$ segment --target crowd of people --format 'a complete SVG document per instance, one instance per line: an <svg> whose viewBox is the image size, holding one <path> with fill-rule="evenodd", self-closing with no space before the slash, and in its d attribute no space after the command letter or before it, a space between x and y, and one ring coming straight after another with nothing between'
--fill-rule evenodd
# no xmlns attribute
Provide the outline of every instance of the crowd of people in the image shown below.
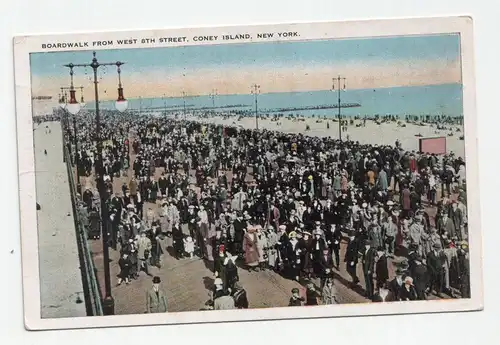
<svg viewBox="0 0 500 345"><path fill-rule="evenodd" d="M470 294L465 169L465 161L451 153L442 156L405 150L397 141L393 146L363 145L354 141L345 141L272 131L225 127L193 120L149 117L133 118L110 115L105 117L102 135L105 139L103 161L108 198L110 245L121 252L118 284L128 284L143 271L150 275L150 265L161 267L163 255L171 255L178 259L202 258L210 265L215 279L212 309L248 308L246 292L239 282L238 270L243 268L249 271L269 270L307 285L306 295L293 290L289 305L338 304L334 278L346 270L351 279L351 287L362 286L366 298L376 302L423 300L431 295L468 298ZM91 123L80 119L77 151L80 177L95 176L95 136ZM99 223L100 201L95 187L90 183L82 187L82 207L89 238L99 238ZM112 182L117 178L125 178L126 182L117 189ZM68 143L74 133L68 130Z"/></svg>

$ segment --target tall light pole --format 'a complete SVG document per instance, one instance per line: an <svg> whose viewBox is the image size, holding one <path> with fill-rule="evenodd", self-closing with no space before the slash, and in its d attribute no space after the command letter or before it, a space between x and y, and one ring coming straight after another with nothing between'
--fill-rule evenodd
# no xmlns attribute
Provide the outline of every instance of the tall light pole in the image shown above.
<svg viewBox="0 0 500 345"><path fill-rule="evenodd" d="M251 93L254 94L255 102L255 112L256 128L258 131L259 126L258 125L259 121L258 116L258 94L260 94L260 85L256 84L252 84L254 85L251 85Z"/></svg>
<svg viewBox="0 0 500 345"><path fill-rule="evenodd" d="M114 301L111 290L111 283L109 259L109 232L108 228L109 222L108 207L107 203L109 196L105 186L104 179L103 159L102 155L103 145L101 134L101 125L99 103L99 98L98 79L97 72L100 66L116 66L118 75L118 97L115 103L115 108L121 112L125 111L128 106L128 101L124 98L123 89L121 81L121 67L124 63L119 61L108 63L102 63L97 61L96 52L93 52L93 57L91 63L83 64L68 64L63 66L72 69L76 67L90 67L93 71L93 78L95 98L96 126L96 134L97 160L95 161L96 167L96 179L98 191L100 196L101 207L101 219L103 248L104 266L105 292L105 296L102 302L103 306L103 311L105 315L114 315Z"/></svg>
<svg viewBox="0 0 500 345"><path fill-rule="evenodd" d="M164 113L165 118L167 115L167 105L166 96L164 93L163 95L162 99L163 97Z"/></svg>
<svg viewBox="0 0 500 345"><path fill-rule="evenodd" d="M212 102L212 110L215 114L215 97L218 95L217 90L218 89L213 89L210 95L208 96L211 98Z"/></svg>
<svg viewBox="0 0 500 345"><path fill-rule="evenodd" d="M338 110L339 130L339 140L342 140L342 126L341 105L341 91L346 89L346 78L344 78L339 75L337 78L333 78L332 90L337 90L338 96ZM341 83L341 82L343 82L343 87Z"/></svg>
<svg viewBox="0 0 500 345"><path fill-rule="evenodd" d="M186 92L182 91L183 105L183 109L184 121L186 118Z"/></svg>
<svg viewBox="0 0 500 345"><path fill-rule="evenodd" d="M81 182L79 172L80 163L80 159L78 149L78 128L76 122L76 115L80 112L81 108L85 106L83 95L83 86L79 87L81 91L81 97L80 102L77 102L76 97L76 89L73 83L73 74L74 76L73 68L70 68L70 76L71 80L70 87L61 87L61 92L64 93L61 99L60 103L60 107L66 112L72 115L73 119L73 142L74 150L75 164L77 187L77 192L81 194ZM69 90L70 94L69 101L68 103L67 95L64 90ZM66 123L69 125L69 121ZM68 126L67 130L69 130L69 126Z"/></svg>

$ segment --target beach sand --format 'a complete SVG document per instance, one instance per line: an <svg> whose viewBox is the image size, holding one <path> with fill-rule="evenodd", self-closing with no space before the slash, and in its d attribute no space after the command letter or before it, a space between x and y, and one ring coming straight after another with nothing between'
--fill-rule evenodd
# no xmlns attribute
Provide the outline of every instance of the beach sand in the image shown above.
<svg viewBox="0 0 500 345"><path fill-rule="evenodd" d="M346 132L342 132L342 139L346 139L348 134L350 140L358 141L362 144L395 145L396 140L399 140L402 145L403 149L410 151L418 151L419 147L419 137L414 136L420 133L424 138L429 137L440 137L445 136L447 139L447 152L453 152L460 157L464 157L465 151L465 141L459 139L463 134L463 126L447 126L453 128L453 136L448 138L449 130L437 130L428 125L424 126L420 126L408 123L405 127L399 127L395 122L385 123L378 125L372 121L368 120L365 127L356 127L356 124L363 122L356 119L354 125L349 125ZM264 129L293 133L302 133L309 136L314 136L338 138L339 134L338 122L322 120L322 123L317 123L318 118L306 118L301 121L296 121L285 118L280 119L281 124L278 126L276 122L266 118L259 118L259 129ZM239 126L252 129L256 127L256 121L254 117L245 117L238 121L238 116L225 119L216 116L201 119L194 116L189 118L192 120L229 126ZM455 132L455 128L460 128L461 132ZM310 130L306 131L306 125L309 125ZM327 130L327 121L331 126Z"/></svg>

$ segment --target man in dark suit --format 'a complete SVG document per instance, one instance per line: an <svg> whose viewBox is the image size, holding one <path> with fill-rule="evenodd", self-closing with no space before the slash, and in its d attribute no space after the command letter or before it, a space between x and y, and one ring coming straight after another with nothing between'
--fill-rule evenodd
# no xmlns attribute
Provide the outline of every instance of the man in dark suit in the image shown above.
<svg viewBox="0 0 500 345"><path fill-rule="evenodd" d="M418 300L426 300L426 296L425 291L428 285L428 274L427 267L422 264L422 258L419 256L415 257L411 266L411 276L414 280L414 285L417 295Z"/></svg>
<svg viewBox="0 0 500 345"><path fill-rule="evenodd" d="M357 239L356 239L354 231L349 232L349 241L346 250L344 261L346 264L346 269L349 274L352 278L352 284L355 285L359 283L359 279L357 276L356 269L358 261L358 246L359 244Z"/></svg>
<svg viewBox="0 0 500 345"><path fill-rule="evenodd" d="M365 246L362 259L366 293L367 298L372 299L373 297L374 291L373 278L375 266L375 260L377 253L376 249L372 247L371 241L367 240L364 244Z"/></svg>
<svg viewBox="0 0 500 345"><path fill-rule="evenodd" d="M397 267L396 270L394 279L390 281L389 285L389 289L394 299L392 300L396 301L400 301L400 294L404 281L406 277L405 271L400 267Z"/></svg>
<svg viewBox="0 0 500 345"><path fill-rule="evenodd" d="M429 285L431 292L434 290L438 296L443 292L443 279L444 271L443 266L445 258L445 255L442 250L442 246L440 242L434 244L432 251L427 254L427 267L429 274L430 282L429 280Z"/></svg>
<svg viewBox="0 0 500 345"><path fill-rule="evenodd" d="M376 275L377 289L379 289L384 286L389 278L389 276L387 258L386 254L383 248L379 248L378 252L377 253L377 258L375 271Z"/></svg>
<svg viewBox="0 0 500 345"><path fill-rule="evenodd" d="M331 254L335 256L335 262L337 270L339 269L340 261L340 245L343 237L342 234L341 229L339 225L331 225L335 228L332 228L333 233L332 234L331 242L330 246L333 254Z"/></svg>
<svg viewBox="0 0 500 345"><path fill-rule="evenodd" d="M334 264L332 256L328 248L324 248L323 251L322 255L319 257L319 261L321 269L320 280L321 284L320 285L322 290L323 288L325 283L328 278L333 278L333 271L332 271Z"/></svg>

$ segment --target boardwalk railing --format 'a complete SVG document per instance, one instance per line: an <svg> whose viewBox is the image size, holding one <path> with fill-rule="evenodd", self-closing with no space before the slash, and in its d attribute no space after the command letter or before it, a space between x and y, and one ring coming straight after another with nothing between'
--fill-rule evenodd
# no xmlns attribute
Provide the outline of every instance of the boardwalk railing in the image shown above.
<svg viewBox="0 0 500 345"><path fill-rule="evenodd" d="M63 144L64 155L67 171L69 181L75 227L82 279L85 300L87 313L88 316L102 316L103 314L101 299L101 294L97 279L96 270L88 243L86 234L77 205L77 195L75 179L75 175L70 155L67 146Z"/></svg>

